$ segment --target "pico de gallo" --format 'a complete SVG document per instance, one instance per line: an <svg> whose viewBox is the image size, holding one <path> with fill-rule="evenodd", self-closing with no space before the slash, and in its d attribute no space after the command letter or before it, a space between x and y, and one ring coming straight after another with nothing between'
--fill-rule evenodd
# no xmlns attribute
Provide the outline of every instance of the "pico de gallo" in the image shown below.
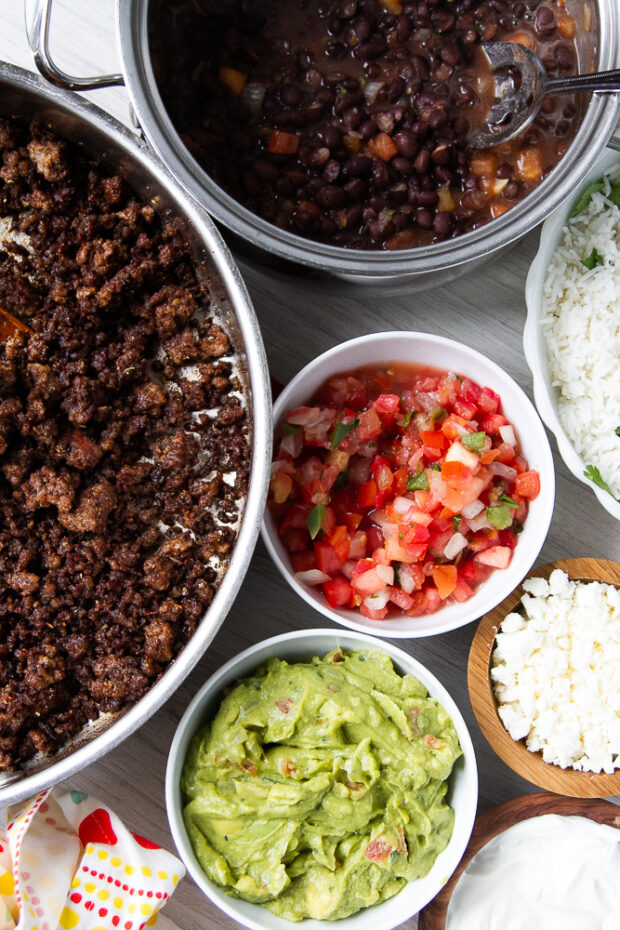
<svg viewBox="0 0 620 930"><path fill-rule="evenodd" d="M494 570L508 567L531 502L540 492L540 480L520 452L516 431L503 414L500 395L464 376L422 366L392 363L361 368L330 377L308 404L289 411L278 429L268 503L298 581L321 588L331 608L350 608L375 621L398 615L412 616L433 613L447 603L467 601Z"/></svg>

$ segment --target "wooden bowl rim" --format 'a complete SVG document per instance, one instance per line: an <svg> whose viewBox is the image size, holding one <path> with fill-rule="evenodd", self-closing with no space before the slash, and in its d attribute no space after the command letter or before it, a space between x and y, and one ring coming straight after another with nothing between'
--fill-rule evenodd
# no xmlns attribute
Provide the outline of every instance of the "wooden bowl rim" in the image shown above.
<svg viewBox="0 0 620 930"><path fill-rule="evenodd" d="M620 829L620 806L604 799L567 797L553 793L541 792L517 797L487 810L476 818L469 843L455 871L436 897L419 913L419 930L444 930L449 904L455 887L462 873L476 854L490 841L517 823L534 817L555 813L565 816L581 816Z"/></svg>
<svg viewBox="0 0 620 930"><path fill-rule="evenodd" d="M620 794L620 769L612 774L584 772L568 769L544 762L540 752L534 753L527 748L524 740L514 741L505 728L497 712L497 704L490 681L490 661L495 637L502 621L519 603L523 592L523 581L504 601L482 618L476 630L470 649L467 674L469 695L475 717L485 737L498 756L515 772L536 786L562 795L585 798L603 798ZM566 572L572 580L597 581L620 586L620 563L609 560L583 557L559 560L540 566L530 571L525 578L540 577L548 578L556 568Z"/></svg>

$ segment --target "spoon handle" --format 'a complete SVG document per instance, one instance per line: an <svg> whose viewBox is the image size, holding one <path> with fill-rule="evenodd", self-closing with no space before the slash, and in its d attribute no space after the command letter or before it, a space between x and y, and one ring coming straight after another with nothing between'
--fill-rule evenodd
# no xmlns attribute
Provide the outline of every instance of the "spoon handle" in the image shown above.
<svg viewBox="0 0 620 930"><path fill-rule="evenodd" d="M620 68L609 71L578 75L562 78L551 79L544 86L540 96L546 96L551 94L590 91L595 91L608 93L620 91Z"/></svg>

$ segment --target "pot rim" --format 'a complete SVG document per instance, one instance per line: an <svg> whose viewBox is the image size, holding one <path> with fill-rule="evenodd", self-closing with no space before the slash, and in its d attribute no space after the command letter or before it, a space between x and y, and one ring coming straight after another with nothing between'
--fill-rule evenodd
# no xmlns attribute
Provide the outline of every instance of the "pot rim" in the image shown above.
<svg viewBox="0 0 620 930"><path fill-rule="evenodd" d="M55 87L30 72L6 63L0 63L0 85L39 98L48 120L50 105L94 130L122 149L124 156L149 174L170 199L174 209L194 231L219 276L218 290L223 289L235 311L247 367L248 407L251 414L251 467L248 491L240 527L229 564L214 597L196 631L182 651L159 680L142 697L107 728L56 761L53 756L45 767L30 774L10 773L0 781L0 806L16 803L68 778L112 749L162 707L203 655L232 605L250 562L257 539L266 497L271 458L271 398L267 361L258 322L245 284L229 250L211 219L154 157L150 149L122 124L96 106L72 93Z"/></svg>
<svg viewBox="0 0 620 930"><path fill-rule="evenodd" d="M426 273L449 268L489 255L516 240L542 221L581 181L609 140L620 116L620 95L593 95L579 130L562 159L570 161L571 169L564 174L553 170L535 190L513 208L487 224L454 239L424 247L388 252L350 249L323 244L280 229L246 209L212 181L182 142L161 100L151 65L148 41L148 0L118 0L117 23L125 83L138 121L149 143L160 158L171 167L182 186L220 222L236 235L282 259L291 260L319 271L368 277ZM597 69L606 71L615 65L620 49L620 12L614 0L597 0L600 36Z"/></svg>

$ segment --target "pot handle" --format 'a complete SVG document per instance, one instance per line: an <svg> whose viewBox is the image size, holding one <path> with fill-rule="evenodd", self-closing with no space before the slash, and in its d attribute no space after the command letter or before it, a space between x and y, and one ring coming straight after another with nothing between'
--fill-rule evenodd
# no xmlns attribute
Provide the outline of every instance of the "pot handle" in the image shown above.
<svg viewBox="0 0 620 930"><path fill-rule="evenodd" d="M52 0L37 0L32 26L29 30L30 40L36 66L42 75L52 84L68 90L83 91L125 84L123 74L110 74L83 78L70 75L60 69L52 59L49 47L49 35L52 5Z"/></svg>

